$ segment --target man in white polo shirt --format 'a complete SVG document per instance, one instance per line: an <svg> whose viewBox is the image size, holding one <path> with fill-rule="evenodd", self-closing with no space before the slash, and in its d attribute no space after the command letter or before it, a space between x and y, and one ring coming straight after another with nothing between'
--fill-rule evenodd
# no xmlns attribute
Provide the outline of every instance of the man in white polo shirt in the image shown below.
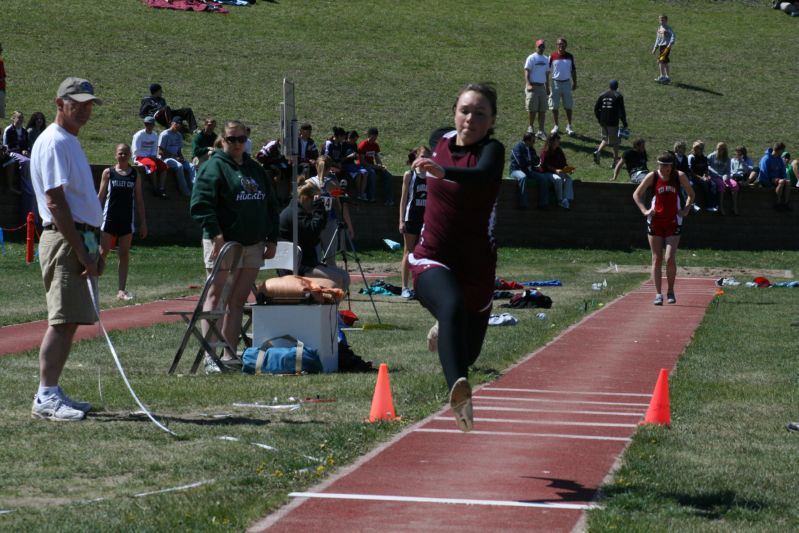
<svg viewBox="0 0 799 533"><path fill-rule="evenodd" d="M40 263L47 299L48 325L39 351L40 385L32 406L32 417L63 421L81 420L91 408L89 403L71 400L59 386L59 380L69 355L75 332L79 324L95 324L96 312L86 280L90 280L96 295L97 279L104 267L98 253L97 234L103 218L90 167L77 136L80 130L89 121L94 103L101 104L91 84L83 79L68 77L59 86L55 101L57 109L55 120L38 137L31 154L31 178L44 230L40 242Z"/></svg>
<svg viewBox="0 0 799 533"><path fill-rule="evenodd" d="M575 135L572 125L572 114L573 102L572 91L576 90L577 84L576 68L572 54L566 52L567 42L563 36L557 39L557 51L550 56L549 63L551 72L552 88L549 103L549 107L553 115L554 126L551 133L559 133L559 110L560 100L562 100L568 121L566 131L567 135Z"/></svg>
<svg viewBox="0 0 799 533"><path fill-rule="evenodd" d="M544 131L545 115L548 104L547 100L550 93L550 79L549 58L544 55L545 42L542 38L536 41L536 52L528 56L524 66L526 89L526 108L528 112L529 120L528 133L535 133L538 139L547 140ZM538 117L538 131L534 129L536 113Z"/></svg>

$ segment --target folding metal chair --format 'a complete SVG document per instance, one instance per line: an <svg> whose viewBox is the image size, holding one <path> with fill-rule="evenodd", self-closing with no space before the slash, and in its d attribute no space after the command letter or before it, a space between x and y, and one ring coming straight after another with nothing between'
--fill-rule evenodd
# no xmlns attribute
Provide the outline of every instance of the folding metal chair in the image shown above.
<svg viewBox="0 0 799 533"><path fill-rule="evenodd" d="M212 269L207 278L196 305L193 310L164 311L164 315L180 315L187 324L187 326L168 373L173 374L192 335L198 340L200 345L190 371L192 374L196 372L206 352L222 370L226 370L224 364L220 363L220 357L217 353L217 348L222 348L223 354L226 349L232 358L236 356L236 349L226 342L217 324L226 314L226 295L219 303L218 309L208 310L203 310L208 293L219 273L225 271L230 275L238 267L243 249L240 243L231 241L225 243L219 253ZM208 325L207 333L203 335L201 328L201 324L204 319ZM223 267L223 263L230 261L228 267Z"/></svg>

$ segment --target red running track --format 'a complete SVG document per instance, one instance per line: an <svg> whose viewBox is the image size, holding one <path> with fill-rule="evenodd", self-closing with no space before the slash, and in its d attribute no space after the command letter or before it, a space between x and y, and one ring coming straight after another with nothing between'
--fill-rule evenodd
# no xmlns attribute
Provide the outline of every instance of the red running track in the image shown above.
<svg viewBox="0 0 799 533"><path fill-rule="evenodd" d="M181 316L164 316L163 312L169 310L193 310L197 300L197 296L179 299L165 300L104 310L100 314L103 323L108 331L147 327L158 323L180 321ZM39 348L47 326L47 320L31 322L7 326L0 328L0 356L26 351ZM100 335L99 326L95 325L78 326L75 336L75 341L90 339Z"/></svg>
<svg viewBox="0 0 799 533"><path fill-rule="evenodd" d="M183 298L164 300L109 309L101 311L101 319L107 331L123 330L146 327L160 323L181 321L181 317L176 315L165 316L163 311L172 310L193 310L199 296L195 295ZM38 349L47 328L47 320L37 321L0 327L0 356L31 350ZM75 337L75 341L90 339L100 335L99 327L95 325L78 327ZM391 272L365 273L365 278L385 278L391 276ZM353 284L362 281L360 274L350 273Z"/></svg>
<svg viewBox="0 0 799 533"><path fill-rule="evenodd" d="M673 367L691 338L715 292L713 280L680 278L677 284L677 305L652 306L654 292L651 281L595 312L510 369L501 378L474 391L475 431L465 434L456 429L451 411L447 408L413 426L334 477L307 492L289 494L293 502L252 526L251 531L297 532L428 531L478 532L491 531L571 531L582 528L585 512L596 504L597 491L628 443L645 412L660 369Z"/></svg>

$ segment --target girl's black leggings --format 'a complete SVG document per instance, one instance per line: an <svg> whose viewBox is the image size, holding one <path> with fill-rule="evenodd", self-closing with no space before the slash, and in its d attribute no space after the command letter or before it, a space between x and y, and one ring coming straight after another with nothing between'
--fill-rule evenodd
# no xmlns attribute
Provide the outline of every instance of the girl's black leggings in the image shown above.
<svg viewBox="0 0 799 533"><path fill-rule="evenodd" d="M441 364L450 389L459 377L468 377L468 369L476 360L480 352L487 328L490 308L483 312L470 312L466 310L463 295L463 290L453 273L446 268L436 267L427 270L418 276L415 284L417 297L421 304L430 311L439 323L438 351Z"/></svg>

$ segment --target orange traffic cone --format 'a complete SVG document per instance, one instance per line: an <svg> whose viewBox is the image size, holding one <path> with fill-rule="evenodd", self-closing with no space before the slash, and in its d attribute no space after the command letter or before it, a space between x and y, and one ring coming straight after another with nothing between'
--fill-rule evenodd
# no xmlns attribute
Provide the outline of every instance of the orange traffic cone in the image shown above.
<svg viewBox="0 0 799 533"><path fill-rule="evenodd" d="M668 387L668 369L664 368L660 370L659 376L647 411L644 420L641 424L656 424L670 426L671 419L670 414L669 396Z"/></svg>
<svg viewBox="0 0 799 533"><path fill-rule="evenodd" d="M384 363L380 363L376 385L372 401L370 413L368 421L373 422L384 420L389 421L397 420L392 398L387 365Z"/></svg>

